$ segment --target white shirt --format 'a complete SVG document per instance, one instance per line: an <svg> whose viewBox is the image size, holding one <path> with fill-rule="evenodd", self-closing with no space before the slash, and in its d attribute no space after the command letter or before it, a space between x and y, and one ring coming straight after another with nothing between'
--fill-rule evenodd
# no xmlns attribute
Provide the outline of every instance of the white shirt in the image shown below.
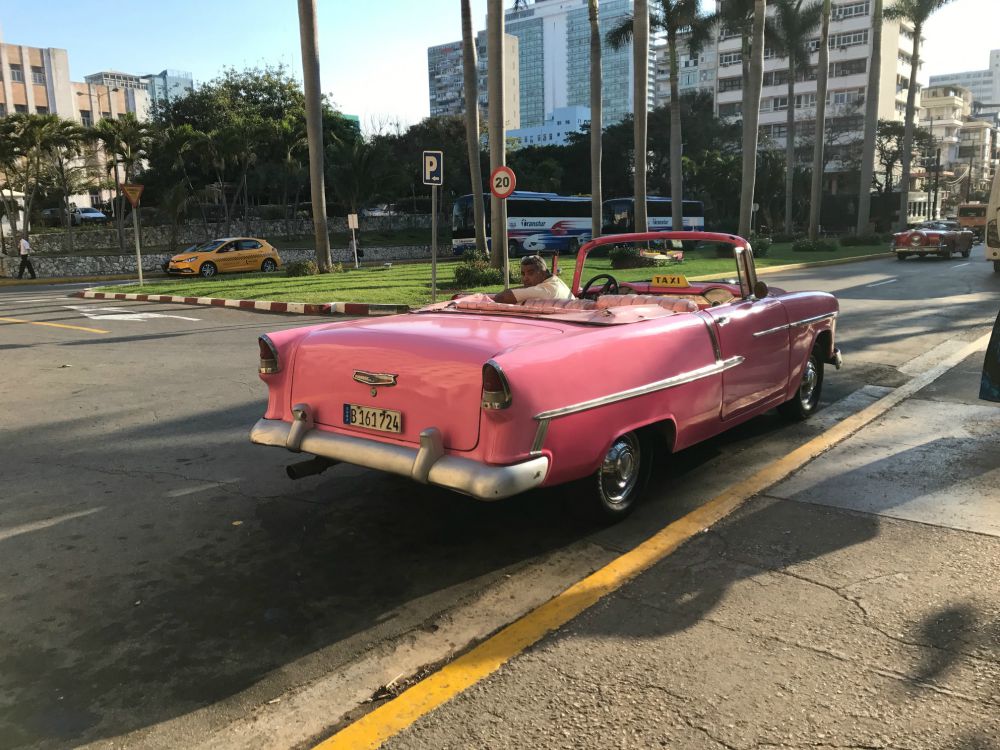
<svg viewBox="0 0 1000 750"><path fill-rule="evenodd" d="M574 299L570 289L558 276L553 275L544 281L534 286L510 289L518 303L529 299Z"/></svg>
<svg viewBox="0 0 1000 750"><path fill-rule="evenodd" d="M20 251L20 255L23 256L28 255L31 248L29 243L26 238L21 238L19 245Z"/></svg>

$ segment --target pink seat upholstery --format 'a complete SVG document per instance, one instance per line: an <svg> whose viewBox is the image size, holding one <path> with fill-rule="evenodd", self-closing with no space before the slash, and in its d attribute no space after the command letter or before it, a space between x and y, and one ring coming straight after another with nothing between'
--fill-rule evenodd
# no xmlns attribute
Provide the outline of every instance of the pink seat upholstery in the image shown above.
<svg viewBox="0 0 1000 750"><path fill-rule="evenodd" d="M597 308L596 303L590 300L572 299L553 300L551 299L529 299L520 303L520 307L529 309L547 311L554 310L592 310Z"/></svg>
<svg viewBox="0 0 1000 750"><path fill-rule="evenodd" d="M697 304L689 299L666 296L643 294L621 294L617 295L601 295L596 302L597 309L637 305L656 305L673 312L695 312L699 309Z"/></svg>

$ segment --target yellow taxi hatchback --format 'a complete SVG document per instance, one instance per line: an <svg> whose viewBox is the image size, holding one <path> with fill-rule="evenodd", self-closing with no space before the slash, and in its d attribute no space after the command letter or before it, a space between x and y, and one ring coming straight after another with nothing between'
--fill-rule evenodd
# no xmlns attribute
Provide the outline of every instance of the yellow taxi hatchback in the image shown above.
<svg viewBox="0 0 1000 750"><path fill-rule="evenodd" d="M231 237L217 239L195 246L186 251L171 258L166 269L169 274L184 275L198 275L209 279L219 273L238 272L274 271L282 266L282 261L276 249L264 240L246 237Z"/></svg>

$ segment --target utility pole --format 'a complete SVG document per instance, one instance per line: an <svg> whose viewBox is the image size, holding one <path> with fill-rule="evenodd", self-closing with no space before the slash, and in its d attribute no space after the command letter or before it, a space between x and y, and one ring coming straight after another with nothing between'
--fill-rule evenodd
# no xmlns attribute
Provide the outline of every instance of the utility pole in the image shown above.
<svg viewBox="0 0 1000 750"><path fill-rule="evenodd" d="M935 175L934 184L932 218L938 218L938 195L939 187L940 165L941 150L939 146L936 150L935 163Z"/></svg>
<svg viewBox="0 0 1000 750"><path fill-rule="evenodd" d="M969 162L968 181L967 179L966 189L965 202L969 202L970 200L971 189L973 180L973 167L974 153L970 153Z"/></svg>
<svg viewBox="0 0 1000 750"><path fill-rule="evenodd" d="M505 90L504 51L504 0L487 0L488 18L487 41L488 73L489 141L491 172L506 164L504 94ZM507 213L505 201L491 194L491 265L504 269L504 287L509 288L507 233Z"/></svg>

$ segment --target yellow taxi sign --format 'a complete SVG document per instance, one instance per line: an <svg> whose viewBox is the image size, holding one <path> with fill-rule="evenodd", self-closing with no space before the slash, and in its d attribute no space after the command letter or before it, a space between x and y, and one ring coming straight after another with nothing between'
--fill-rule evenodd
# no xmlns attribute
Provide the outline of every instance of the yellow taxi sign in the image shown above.
<svg viewBox="0 0 1000 750"><path fill-rule="evenodd" d="M662 275L654 275L651 282L653 286L662 287L688 287L690 285L685 275L679 274L664 274Z"/></svg>

